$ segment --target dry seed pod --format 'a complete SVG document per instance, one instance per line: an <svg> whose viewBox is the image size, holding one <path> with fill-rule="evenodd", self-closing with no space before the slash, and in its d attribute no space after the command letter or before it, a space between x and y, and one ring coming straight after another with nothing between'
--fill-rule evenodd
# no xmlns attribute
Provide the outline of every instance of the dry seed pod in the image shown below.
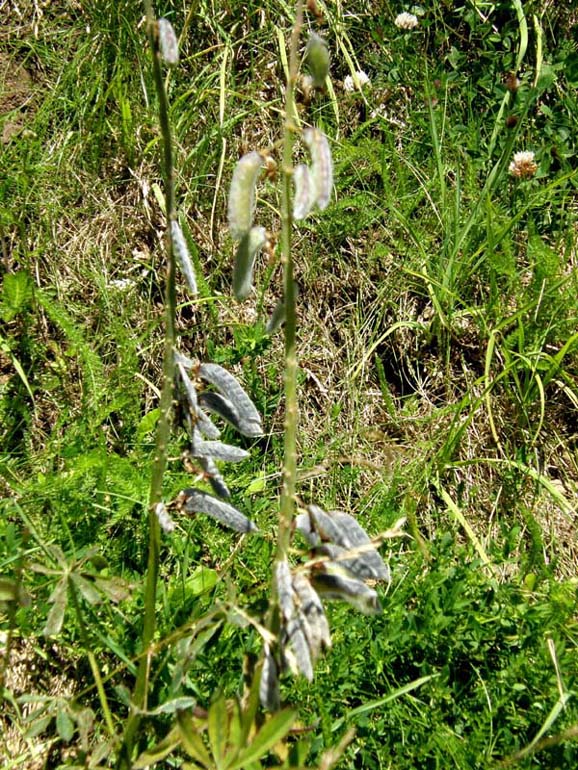
<svg viewBox="0 0 578 770"><path fill-rule="evenodd" d="M259 688L259 694L261 705L266 709L270 711L277 711L280 707L280 700L279 683L277 665L268 645L265 644L263 665Z"/></svg>
<svg viewBox="0 0 578 770"><path fill-rule="evenodd" d="M303 513L297 515L294 520L295 529L300 532L311 546L315 547L319 545L321 541L319 534L315 531L315 527L309 512Z"/></svg>
<svg viewBox="0 0 578 770"><path fill-rule="evenodd" d="M324 210L329 203L332 194L333 178L333 166L331 153L327 137L318 128L306 128L303 133L303 139L309 149L312 160L312 166L311 173L316 193L315 196L315 201L320 210Z"/></svg>
<svg viewBox="0 0 578 770"><path fill-rule="evenodd" d="M293 589L290 569L287 560L280 560L275 567L275 581L279 605L283 618L287 621L293 616L295 607L293 597Z"/></svg>
<svg viewBox="0 0 578 770"><path fill-rule="evenodd" d="M384 580L390 583L391 577L389 567L383 561L373 546L360 546L351 549L328 543L324 543L317 549L317 553L328 557L333 561L344 567L354 576L362 580Z"/></svg>
<svg viewBox="0 0 578 770"><path fill-rule="evenodd" d="M249 457L249 452L241 448L223 443L218 441L203 441L197 430L197 435L193 434L193 438L191 446L191 455L196 458L208 458L225 462L238 462Z"/></svg>
<svg viewBox="0 0 578 770"><path fill-rule="evenodd" d="M216 364L200 364L199 369L199 375L202 379L216 387L220 392L233 406L243 427L242 434L255 437L262 435L261 418L252 401L234 377L222 367Z"/></svg>
<svg viewBox="0 0 578 770"><path fill-rule="evenodd" d="M344 569L334 562L328 562L323 565L323 571L316 571L312 576L313 586L321 596L327 599L344 600L365 614L375 614L382 612L377 593L363 582L354 577Z"/></svg>
<svg viewBox="0 0 578 770"><path fill-rule="evenodd" d="M331 647L331 640L329 627L322 603L317 593L311 585L307 576L302 573L297 573L293 578L293 587L304 621L304 630L309 646L313 662L317 659L322 649Z"/></svg>
<svg viewBox="0 0 578 770"><path fill-rule="evenodd" d="M172 220L170 226L173 252L176 257L182 272L184 276L188 287L192 294L196 295L198 291L194 267L191 260L186 242L180 226L177 221Z"/></svg>
<svg viewBox="0 0 578 770"><path fill-rule="evenodd" d="M263 164L263 157L256 151L251 151L243 156L235 166L229 192L228 209L228 218L231 234L234 239L239 240L248 233L252 226L255 206L255 189L260 170Z"/></svg>
<svg viewBox="0 0 578 770"><path fill-rule="evenodd" d="M167 65L173 66L178 63L179 56L177 36L171 23L166 18L162 18L158 20L159 49L163 60Z"/></svg>
<svg viewBox="0 0 578 770"><path fill-rule="evenodd" d="M325 42L320 36L315 33L311 33L305 51L305 60L313 81L314 88L322 88L328 75L329 71L330 54L327 46Z"/></svg>
<svg viewBox="0 0 578 770"><path fill-rule="evenodd" d="M219 496L225 498L230 498L231 494L220 472L213 459L208 457L206 458L198 458L199 462L201 465L214 492Z"/></svg>
<svg viewBox="0 0 578 770"><path fill-rule="evenodd" d="M177 354L180 358L177 361L177 371L184 386L187 402L194 426L196 425L201 432L210 439L217 440L220 436L220 431L211 421L207 415L203 412L199 405L197 392L193 383L186 373L184 365L180 362L181 354Z"/></svg>
<svg viewBox="0 0 578 770"><path fill-rule="evenodd" d="M235 508L229 504L217 499L202 491L194 488L187 488L181 494L184 505L184 510L189 513L204 513L216 519L226 526L240 533L246 533L256 531L257 529L256 525Z"/></svg>
<svg viewBox="0 0 578 770"><path fill-rule="evenodd" d="M296 676L302 673L308 681L313 681L313 667L309 645L303 627L301 616L298 614L290 619L283 628L281 639L281 648L285 661L293 674Z"/></svg>
<svg viewBox="0 0 578 770"><path fill-rule="evenodd" d="M331 545L325 545L319 551L338 561L355 575L363 579L390 580L390 570L372 544L368 535L355 519L345 512L339 511L332 511L327 513L317 506L309 505L308 510L312 520L313 527L323 541L328 541Z"/></svg>
<svg viewBox="0 0 578 770"><path fill-rule="evenodd" d="M160 501L155 507L155 513L157 517L159 524L161 528L164 532L169 533L173 532L176 526L170 515L167 510L166 506Z"/></svg>
<svg viewBox="0 0 578 770"><path fill-rule="evenodd" d="M295 190L293 205L293 218L296 220L301 220L307 217L316 201L317 191L309 167L305 164L300 164L294 168L293 178Z"/></svg>
<svg viewBox="0 0 578 770"><path fill-rule="evenodd" d="M265 227L255 226L246 234L242 238L237 248L233 273L233 291L236 298L241 301L247 298L252 290L253 282L253 270L255 259L267 240L267 235Z"/></svg>
<svg viewBox="0 0 578 770"><path fill-rule="evenodd" d="M281 326L285 323L286 317L286 308L283 299L280 299L277 303L266 325L266 332L268 335L272 335L281 328Z"/></svg>

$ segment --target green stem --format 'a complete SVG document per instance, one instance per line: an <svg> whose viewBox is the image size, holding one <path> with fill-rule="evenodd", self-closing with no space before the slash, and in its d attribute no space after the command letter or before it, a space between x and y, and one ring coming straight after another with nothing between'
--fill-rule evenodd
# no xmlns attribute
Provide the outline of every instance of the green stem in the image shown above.
<svg viewBox="0 0 578 770"><path fill-rule="evenodd" d="M116 741L117 737L111 713L99 668L90 641L82 613L76 587L71 579L69 585L72 602L77 618L79 627L81 640L87 655L97 690L102 710L103 710L107 728L112 738Z"/></svg>
<svg viewBox="0 0 578 770"><path fill-rule="evenodd" d="M144 591L144 615L142 639L142 651L133 696L133 709L127 722L118 764L119 768L130 767L134 744L142 714L146 710L149 685L149 674L152 645L156 629L156 597L159 571L160 529L155 510L156 506L162 499L163 476L166 469L171 426L171 416L174 386L175 314L176 300L175 277L175 266L170 229L171 223L176 220L173 157L168 100L163 79L156 26L151 0L145 0L148 39L152 53L154 82L159 104L159 119L163 148L163 168L167 224L166 237L167 264L165 306L165 342L163 372L163 383L160 402L160 415L157 427L149 500L149 546L146 579Z"/></svg>
<svg viewBox="0 0 578 770"><path fill-rule="evenodd" d="M295 102L294 96L299 66L299 42L303 21L303 0L297 0L295 21L290 41L289 72L286 92L285 121L283 146L281 220L281 257L284 268L285 333L285 412L283 480L280 507L280 514L277 553L277 561L286 558L289 550L292 520L294 516L297 463L296 441L298 418L297 384L296 321L296 294L294 280L294 269L291 248L292 215L291 204L291 188L293 171L292 158L293 136L296 126Z"/></svg>

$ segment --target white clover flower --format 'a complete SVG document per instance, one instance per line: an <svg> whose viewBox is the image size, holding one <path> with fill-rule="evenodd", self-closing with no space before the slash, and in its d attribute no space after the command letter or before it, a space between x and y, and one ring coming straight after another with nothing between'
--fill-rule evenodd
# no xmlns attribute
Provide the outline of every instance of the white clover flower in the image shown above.
<svg viewBox="0 0 578 770"><path fill-rule="evenodd" d="M344 79L343 84L343 90L347 92L354 92L356 85L356 81L360 88L366 85L370 85L370 77L362 70L360 70L355 73L355 76L349 75Z"/></svg>
<svg viewBox="0 0 578 770"><path fill-rule="evenodd" d="M535 161L535 154L531 151L521 151L516 153L515 153L512 161L509 166L509 173L517 178L529 178L533 176L537 169L537 165Z"/></svg>
<svg viewBox="0 0 578 770"><path fill-rule="evenodd" d="M398 15L395 19L394 22L397 27L401 29L408 30L414 29L418 24L418 18L414 14L403 12Z"/></svg>
<svg viewBox="0 0 578 770"><path fill-rule="evenodd" d="M125 291L131 288L135 285L133 280L129 278L121 278L117 279L110 280L110 286L120 291Z"/></svg>

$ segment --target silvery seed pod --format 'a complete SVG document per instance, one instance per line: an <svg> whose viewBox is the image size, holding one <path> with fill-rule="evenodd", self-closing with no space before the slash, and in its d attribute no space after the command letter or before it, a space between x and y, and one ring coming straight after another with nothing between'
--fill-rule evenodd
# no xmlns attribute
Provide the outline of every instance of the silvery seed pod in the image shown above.
<svg viewBox="0 0 578 770"><path fill-rule="evenodd" d="M304 620L303 629L310 648L312 660L315 661L319 655L322 648L331 648L331 640L329 627L322 603L317 593L311 585L307 576L299 572L292 577L293 588Z"/></svg>
<svg viewBox="0 0 578 770"><path fill-rule="evenodd" d="M231 494L215 462L211 458L207 457L208 458L198 458L199 462L201 465L215 494L224 498L230 498Z"/></svg>
<svg viewBox="0 0 578 770"><path fill-rule="evenodd" d="M312 160L312 167L311 172L316 192L315 201L320 210L324 210L327 206L331 198L333 182L333 166L331 153L327 137L317 128L306 128L303 133L303 139L309 149Z"/></svg>
<svg viewBox="0 0 578 770"><path fill-rule="evenodd" d="M233 291L236 298L241 301L247 298L252 290L253 282L253 271L255 259L267 240L266 228L260 226L256 226L251 228L249 232L244 235L238 245L235 260L233 274Z"/></svg>
<svg viewBox="0 0 578 770"><path fill-rule="evenodd" d="M238 462L249 457L249 452L241 448L223 443L219 441L204 441L199 435L194 437L191 446L191 456L198 458L208 458L225 462Z"/></svg>
<svg viewBox="0 0 578 770"><path fill-rule="evenodd" d="M265 644L263 665L259 689L259 694L261 705L269 711L277 711L280 707L280 701L279 682L276 662L272 654L268 645Z"/></svg>
<svg viewBox="0 0 578 770"><path fill-rule="evenodd" d="M195 273L186 242L180 226L177 221L172 220L170 224L171 238L172 242L173 252L176 257L181 270L185 278L188 287L192 294L196 295L198 291Z"/></svg>
<svg viewBox="0 0 578 770"><path fill-rule="evenodd" d="M255 203L255 189L259 174L263 164L263 157L256 151L251 151L243 156L237 163L234 170L229 191L228 208L228 218L230 231L233 238L239 240L250 231L253 222Z"/></svg>
<svg viewBox="0 0 578 770"><path fill-rule="evenodd" d="M317 190L311 173L309 167L305 164L300 164L294 168L293 178L295 191L293 203L293 218L296 220L301 220L307 217L316 201L317 195Z"/></svg>
<svg viewBox="0 0 578 770"><path fill-rule="evenodd" d="M155 507L155 513L157 517L159 524L161 528L164 532L169 533L173 532L176 526L170 515L167 510L163 502L159 502Z"/></svg>
<svg viewBox="0 0 578 770"><path fill-rule="evenodd" d="M215 498L207 493L195 488L189 488L182 491L181 495L184 499L184 510L189 513L204 513L216 519L226 526L240 533L246 533L256 531L257 529L256 525L235 508L229 504Z"/></svg>
<svg viewBox="0 0 578 770"><path fill-rule="evenodd" d="M314 88L322 88L328 75L329 71L330 54L327 46L324 40L317 34L311 32L305 51L305 61L312 78Z"/></svg>
<svg viewBox="0 0 578 770"><path fill-rule="evenodd" d="M344 600L365 614L377 614L382 610L377 593L363 582L354 577L347 570L332 562L328 562L323 565L323 570L312 573L312 583L318 594L327 599Z"/></svg>
<svg viewBox="0 0 578 770"><path fill-rule="evenodd" d="M275 564L275 583L277 591L277 596L282 616L287 621L293 616L295 607L293 597L293 589L290 569L287 560L281 560Z"/></svg>
<svg viewBox="0 0 578 770"><path fill-rule="evenodd" d="M312 521L312 527L322 540L331 544L321 548L320 552L333 558L357 576L363 579L371 578L379 580L390 580L390 571L375 548L366 532L353 517L343 511L332 511L327 513L317 506L309 505L308 511Z"/></svg>
<svg viewBox="0 0 578 770"><path fill-rule="evenodd" d="M222 367L216 364L207 363L199 365L199 375L202 379L216 387L220 392L233 406L243 427L242 434L254 437L262 435L261 418L250 398L233 376Z"/></svg>
<svg viewBox="0 0 578 770"><path fill-rule="evenodd" d="M179 59L178 42L173 26L167 19L161 17L158 22L159 49L163 60L167 65L172 66L176 65Z"/></svg>
<svg viewBox="0 0 578 770"><path fill-rule="evenodd" d="M306 636L304 632L301 617L298 615L291 618L283 627L281 637L281 648L285 661L293 674L296 676L302 673L308 681L312 681L314 675L310 649Z"/></svg>
<svg viewBox="0 0 578 770"><path fill-rule="evenodd" d="M268 335L272 335L281 328L281 326L285 323L286 317L286 306L282 298L277 303L266 325L266 332Z"/></svg>
<svg viewBox="0 0 578 770"><path fill-rule="evenodd" d="M186 373L184 365L177 359L177 372L184 386L187 403L192 420L192 424L198 428L207 438L215 440L220 437L220 431L211 421L199 406L198 397L195 386Z"/></svg>

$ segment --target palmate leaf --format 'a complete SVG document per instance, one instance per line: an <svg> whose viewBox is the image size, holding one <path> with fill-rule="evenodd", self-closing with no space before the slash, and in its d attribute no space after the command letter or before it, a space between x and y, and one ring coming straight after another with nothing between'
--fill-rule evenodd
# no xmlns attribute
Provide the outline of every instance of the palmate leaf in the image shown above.
<svg viewBox="0 0 578 770"><path fill-rule="evenodd" d="M56 635L61 631L64 619L68 597L68 576L64 576L57 584L52 593L49 600L52 606L43 629L44 636L51 636Z"/></svg>

